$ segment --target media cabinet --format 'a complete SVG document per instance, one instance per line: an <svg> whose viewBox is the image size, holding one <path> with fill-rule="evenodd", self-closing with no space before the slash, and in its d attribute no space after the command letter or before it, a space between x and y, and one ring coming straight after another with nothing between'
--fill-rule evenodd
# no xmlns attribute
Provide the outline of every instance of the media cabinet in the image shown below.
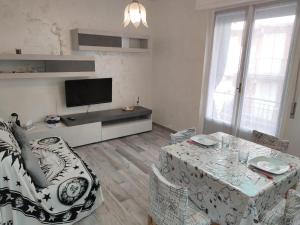
<svg viewBox="0 0 300 225"><path fill-rule="evenodd" d="M126 136L149 131L152 131L152 110L137 105L133 111L123 111L122 108L109 110L75 114L61 116L61 122L51 129L47 124L43 122L35 124L34 128L27 131L27 134L30 140L52 136L60 136L66 140L71 147L75 147L99 142L120 137Z"/></svg>

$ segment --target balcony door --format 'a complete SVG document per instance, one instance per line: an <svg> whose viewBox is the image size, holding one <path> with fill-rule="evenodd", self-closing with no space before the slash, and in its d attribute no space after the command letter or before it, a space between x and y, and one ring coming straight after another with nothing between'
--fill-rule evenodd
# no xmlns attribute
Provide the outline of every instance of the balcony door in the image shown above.
<svg viewBox="0 0 300 225"><path fill-rule="evenodd" d="M297 1L285 1L287 2L273 4L253 6L247 8L216 13L215 22L213 43L206 110L204 130L207 134L218 131L223 131L241 136L246 137L255 129L273 135L277 135L279 131L281 121L282 105L283 96L285 92L287 77L287 72L296 16Z"/></svg>

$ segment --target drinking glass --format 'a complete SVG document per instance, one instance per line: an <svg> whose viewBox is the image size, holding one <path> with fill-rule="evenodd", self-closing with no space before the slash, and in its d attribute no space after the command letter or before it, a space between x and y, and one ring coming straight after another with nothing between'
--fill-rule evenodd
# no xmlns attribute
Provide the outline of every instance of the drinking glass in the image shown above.
<svg viewBox="0 0 300 225"><path fill-rule="evenodd" d="M231 140L232 141L230 136L222 136L222 141L221 146L223 150L227 150L230 149L231 144Z"/></svg>
<svg viewBox="0 0 300 225"><path fill-rule="evenodd" d="M244 149L240 149L238 154L238 158L241 163L246 164L248 162L249 152L248 150Z"/></svg>

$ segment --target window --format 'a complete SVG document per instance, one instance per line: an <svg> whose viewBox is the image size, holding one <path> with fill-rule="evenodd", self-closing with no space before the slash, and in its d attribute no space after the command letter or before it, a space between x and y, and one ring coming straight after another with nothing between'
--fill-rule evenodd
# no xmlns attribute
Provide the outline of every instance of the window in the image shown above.
<svg viewBox="0 0 300 225"><path fill-rule="evenodd" d="M209 133L219 130L224 130L228 132L250 133L254 129L273 135L277 135L280 122L280 118L282 103L282 97L284 92L287 75L287 69L295 21L297 4L294 1L264 6L249 7L248 9L216 13L212 54L205 123L205 131Z"/></svg>

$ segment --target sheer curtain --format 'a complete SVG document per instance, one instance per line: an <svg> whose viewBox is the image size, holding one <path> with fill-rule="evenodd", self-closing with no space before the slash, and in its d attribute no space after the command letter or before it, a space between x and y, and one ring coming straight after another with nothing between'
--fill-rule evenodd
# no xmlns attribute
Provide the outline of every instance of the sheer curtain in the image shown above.
<svg viewBox="0 0 300 225"><path fill-rule="evenodd" d="M214 34L213 47L209 83L207 105L204 127L204 131L207 133L212 133L221 130L228 133L232 133L235 112L236 92L236 86L241 58L242 46L242 42L245 25L246 11L238 11L234 12L222 13L216 15Z"/></svg>
<svg viewBox="0 0 300 225"><path fill-rule="evenodd" d="M273 135L277 135L279 130L281 119L282 103L287 77L287 71L296 14L297 5L297 1L284 1L286 2L259 7L261 6L249 7L248 9L217 13L215 23L211 65L209 77L208 92L204 129L204 133L211 133L219 131L223 131L229 133L237 134L248 139L254 129Z"/></svg>

